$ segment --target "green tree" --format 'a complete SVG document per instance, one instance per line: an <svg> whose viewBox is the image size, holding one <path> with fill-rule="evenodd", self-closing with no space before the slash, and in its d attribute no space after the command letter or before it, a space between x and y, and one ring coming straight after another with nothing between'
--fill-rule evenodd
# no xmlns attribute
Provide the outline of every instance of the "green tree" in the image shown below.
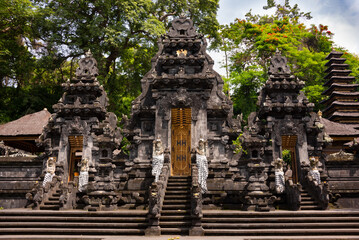
<svg viewBox="0 0 359 240"><path fill-rule="evenodd" d="M0 88L0 103L3 103L0 112L0 123L13 120L25 114L47 107L51 112L51 107L59 98L61 94L60 84L73 77L76 69L78 60L84 52L90 49L98 61L100 74L98 78L108 92L110 103L109 110L115 112L119 117L122 113L129 114L131 101L140 94L140 80L151 67L151 59L157 51L157 38L164 33L171 20L181 14L185 14L193 19L198 30L211 39L214 44L218 43L219 36L218 32L219 26L216 17L218 6L218 0L95 0L0 0L0 60L2 64L0 71L0 77L2 81ZM32 98L28 98L24 95L42 93Z"/></svg>
<svg viewBox="0 0 359 240"><path fill-rule="evenodd" d="M29 78L28 74L31 72L34 66L34 59L31 53L28 51L27 42L32 40L31 22L35 14L31 2L27 0L0 0L0 62L1 66L0 71L0 78L1 80L0 87L3 87L11 85L17 85L21 86L26 85Z"/></svg>
<svg viewBox="0 0 359 240"><path fill-rule="evenodd" d="M333 34L329 31L327 26L323 25L306 27L301 21L306 20L311 18L310 13L301 12L298 5L291 6L287 0L282 4L278 4L273 0L268 0L264 9L276 8L276 13L270 16L266 15L261 16L252 14L251 11L247 13L245 19L236 19L234 23L222 27L221 34L224 41L225 50L230 52L229 57L229 68L230 74L227 80L231 88L231 92L235 113L244 113L245 120L249 113L256 110L256 103L258 90L262 87L268 77L267 75L269 60L278 48L288 59L289 64L294 75L306 82L305 92L311 102L317 103L323 99L321 93L324 89L322 85L324 82L325 58L332 49L333 45L331 38ZM348 53L344 56L350 59L352 69L356 69L353 74L358 74L358 66L357 57ZM321 106L316 105L318 109Z"/></svg>
<svg viewBox="0 0 359 240"><path fill-rule="evenodd" d="M90 49L98 61L100 82L104 84L110 99L110 110L118 114L123 113L129 113L131 101L140 93L140 80L151 67L151 59L155 54L157 50L156 42L159 36L164 33L171 19L183 13L192 18L200 31L215 40L219 38L217 31L219 27L216 18L216 14L218 6L218 0L159 0L155 1L149 0L126 1L112 0L91 1L85 0L74 1L70 0L58 0L54 1L42 0L35 1L43 17L38 18L34 26L38 37L44 44L44 50L41 58L52 64L57 68L61 68L65 61L69 61L71 66L86 50ZM71 68L70 75L65 77L71 78L75 68Z"/></svg>

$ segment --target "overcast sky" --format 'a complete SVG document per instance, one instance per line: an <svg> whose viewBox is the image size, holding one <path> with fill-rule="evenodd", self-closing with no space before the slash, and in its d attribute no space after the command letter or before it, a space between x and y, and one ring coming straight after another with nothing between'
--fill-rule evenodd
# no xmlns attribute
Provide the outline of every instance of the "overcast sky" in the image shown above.
<svg viewBox="0 0 359 240"><path fill-rule="evenodd" d="M359 54L359 0L290 0L291 7L292 6L297 3L302 12L310 12L313 18L310 20L303 20L304 23L309 26L313 24L317 25L322 24L328 26L328 30L334 33L333 40L336 45L343 47L349 50L349 52ZM267 4L267 0L219 0L220 7L218 13L218 20L220 24L228 24L232 22L237 18L244 19L247 12L251 9L253 14L272 14L274 11L263 10L263 6ZM221 63L219 62L223 61L223 54L210 52L210 54L215 61L215 70L224 76L225 72L224 69L220 67Z"/></svg>

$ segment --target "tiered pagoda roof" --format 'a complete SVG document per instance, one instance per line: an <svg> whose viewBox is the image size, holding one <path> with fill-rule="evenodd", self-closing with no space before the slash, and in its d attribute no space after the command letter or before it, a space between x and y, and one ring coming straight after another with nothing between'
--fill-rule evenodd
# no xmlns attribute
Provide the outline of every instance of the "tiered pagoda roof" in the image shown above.
<svg viewBox="0 0 359 240"><path fill-rule="evenodd" d="M359 92L356 90L359 84L354 84L355 77L348 75L352 72L348 68L348 64L345 64L346 59L342 57L343 53L341 52L333 51L325 58L329 61L326 64L327 67L325 79L327 80L324 86L328 87L322 94L328 96L328 98L320 103L325 104L325 108L323 111L323 116L328 119L335 122L349 124L359 124Z"/></svg>

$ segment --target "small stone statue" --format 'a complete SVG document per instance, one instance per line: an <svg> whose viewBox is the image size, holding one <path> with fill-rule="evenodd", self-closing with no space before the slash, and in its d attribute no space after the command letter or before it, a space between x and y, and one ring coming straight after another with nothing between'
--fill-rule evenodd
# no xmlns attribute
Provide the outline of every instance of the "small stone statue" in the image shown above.
<svg viewBox="0 0 359 240"><path fill-rule="evenodd" d="M55 175L56 165L56 158L53 157L49 157L46 164L46 173L43 182L43 187L45 187L47 183L52 181L52 180Z"/></svg>
<svg viewBox="0 0 359 240"><path fill-rule="evenodd" d="M310 169L309 173L318 184L321 184L320 175L320 173L317 167L318 167L319 161L318 159L312 156L312 157L309 158L310 164Z"/></svg>
<svg viewBox="0 0 359 240"><path fill-rule="evenodd" d="M275 188L277 193L280 194L284 192L285 188L285 181L283 167L284 163L283 159L279 158L275 159L272 165L275 167Z"/></svg>
<svg viewBox="0 0 359 240"><path fill-rule="evenodd" d="M79 183L78 189L81 193L84 189L84 188L88 183L89 174L88 173L89 169L89 165L88 160L87 158L82 158L80 163L79 166L80 168Z"/></svg>
<svg viewBox="0 0 359 240"><path fill-rule="evenodd" d="M205 193L207 190L207 186L206 182L208 175L208 164L206 156L207 144L207 142L203 140L205 139L200 139L198 145L198 146L196 149L196 162L198 170L198 182L201 187L202 193Z"/></svg>
<svg viewBox="0 0 359 240"><path fill-rule="evenodd" d="M158 140L153 141L153 151L152 158L153 156L152 165L152 175L155 176L155 182L157 182L161 173L164 162L164 151L163 147L162 142L160 139L156 139Z"/></svg>

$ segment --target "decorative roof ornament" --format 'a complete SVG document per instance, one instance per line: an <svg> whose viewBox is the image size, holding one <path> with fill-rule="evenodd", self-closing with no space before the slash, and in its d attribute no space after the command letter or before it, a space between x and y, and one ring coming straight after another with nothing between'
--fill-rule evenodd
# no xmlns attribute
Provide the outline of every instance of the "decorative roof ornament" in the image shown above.
<svg viewBox="0 0 359 240"><path fill-rule="evenodd" d="M76 70L76 77L79 78L87 78L96 77L98 74L97 62L95 58L94 59L90 49L85 53L85 58L80 59L79 62L79 66Z"/></svg>
<svg viewBox="0 0 359 240"><path fill-rule="evenodd" d="M194 27L193 21L190 19L186 18L184 14L180 14L182 15L178 18L172 21L172 25L170 29L169 28L168 36L171 37L176 37L180 38L185 37L194 37L198 35Z"/></svg>
<svg viewBox="0 0 359 240"><path fill-rule="evenodd" d="M287 58L281 55L281 52L277 49L275 54L272 58L270 64L269 71L267 72L271 75L290 75L291 73L289 66L287 64Z"/></svg>
<svg viewBox="0 0 359 240"><path fill-rule="evenodd" d="M322 111L319 110L318 113L317 113L319 118L322 118Z"/></svg>

